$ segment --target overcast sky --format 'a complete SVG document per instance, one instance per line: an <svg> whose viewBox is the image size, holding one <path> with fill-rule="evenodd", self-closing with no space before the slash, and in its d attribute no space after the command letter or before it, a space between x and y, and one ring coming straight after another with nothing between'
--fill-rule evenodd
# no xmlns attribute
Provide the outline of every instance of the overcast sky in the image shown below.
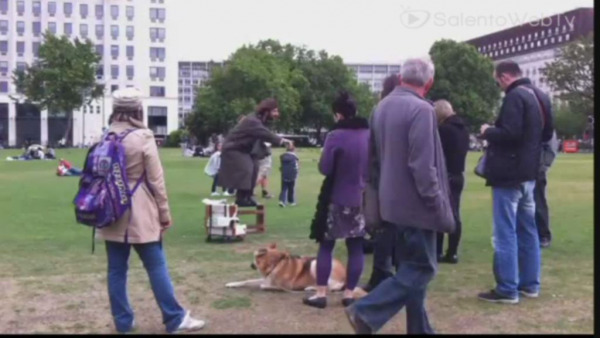
<svg viewBox="0 0 600 338"><path fill-rule="evenodd" d="M176 53L179 61L219 61L225 59L242 45L270 38L318 50L324 49L331 54L339 55L347 62L382 62L397 63L409 57L426 55L432 43L439 39L445 38L462 41L580 7L593 7L593 0L548 0L544 1L510 0L309 0L167 0L170 23L168 30L169 50Z"/></svg>

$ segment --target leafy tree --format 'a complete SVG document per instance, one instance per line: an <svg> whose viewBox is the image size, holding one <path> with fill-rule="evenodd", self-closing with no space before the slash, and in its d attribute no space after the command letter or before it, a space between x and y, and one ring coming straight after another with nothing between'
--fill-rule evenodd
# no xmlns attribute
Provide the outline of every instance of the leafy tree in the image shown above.
<svg viewBox="0 0 600 338"><path fill-rule="evenodd" d="M489 123L492 118L500 99L500 92L493 77L494 65L490 59L480 54L473 45L444 39L434 43L430 50L430 55L435 67L435 77L434 84L428 96L432 100L445 99L449 101L457 113L463 117L471 130L476 131L484 123Z"/></svg>
<svg viewBox="0 0 600 338"><path fill-rule="evenodd" d="M18 92L25 95L25 102L35 104L41 109L47 109L49 114L66 113L68 120L68 125L65 131L65 140L72 127L72 112L77 108L91 103L91 101L103 95L104 89L103 85L96 83L96 70L101 57L95 52L93 43L87 39L84 43L76 38L72 43L66 36L58 37L51 34L44 34L44 41L39 49L39 57L34 63L23 70L15 70L13 77Z"/></svg>
<svg viewBox="0 0 600 338"><path fill-rule="evenodd" d="M554 113L554 123L557 135L559 138L568 139L575 137L580 137L583 133L587 126L587 118L585 114L573 111L571 106L567 104L555 102L553 109Z"/></svg>
<svg viewBox="0 0 600 338"><path fill-rule="evenodd" d="M185 141L189 136L189 132L187 130L181 129L180 130L176 130L171 132L168 136L165 145L167 147L179 147L181 143Z"/></svg>
<svg viewBox="0 0 600 338"><path fill-rule="evenodd" d="M543 75L550 86L553 90L558 92L558 98L569 104L573 112L579 112L583 114L593 114L594 100L594 47L593 32L587 36L583 37L568 44L561 48L558 54L558 58L543 69Z"/></svg>

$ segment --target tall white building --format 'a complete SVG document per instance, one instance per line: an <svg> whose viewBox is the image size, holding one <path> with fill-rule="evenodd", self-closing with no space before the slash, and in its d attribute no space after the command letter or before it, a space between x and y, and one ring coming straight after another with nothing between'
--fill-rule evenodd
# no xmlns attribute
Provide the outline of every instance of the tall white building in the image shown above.
<svg viewBox="0 0 600 338"><path fill-rule="evenodd" d="M12 71L30 64L36 60L39 47L43 40L42 33L48 31L57 35L65 35L73 39L90 39L103 60L97 71L97 80L105 85L105 95L88 106L82 107L74 112L72 133L68 141L75 145L89 144L99 136L108 123L112 105L111 92L117 89L132 86L141 90L144 95L145 122L158 138L166 136L169 132L177 129L177 62L175 57L166 51L167 28L172 19L168 15L165 0L0 0L0 144L19 147L26 141L54 144L62 138L67 124L64 114L41 111L34 107L14 102L19 96L12 82Z"/></svg>
<svg viewBox="0 0 600 338"><path fill-rule="evenodd" d="M400 64L362 64L346 64L356 75L358 83L362 83L367 84L373 93L380 93L383 89L383 82L386 77L393 74L399 74L401 66Z"/></svg>

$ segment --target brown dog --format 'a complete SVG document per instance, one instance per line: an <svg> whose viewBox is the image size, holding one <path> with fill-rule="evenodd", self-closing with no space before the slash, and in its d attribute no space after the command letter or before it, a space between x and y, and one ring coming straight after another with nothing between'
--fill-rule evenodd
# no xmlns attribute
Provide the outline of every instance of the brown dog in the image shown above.
<svg viewBox="0 0 600 338"><path fill-rule="evenodd" d="M231 283L226 284L226 287L233 288L247 286L259 286L261 290L276 290L295 291L310 290L315 288L316 284L316 258L312 257L304 257L291 255L287 252L278 250L276 244L274 243L267 248L262 248L254 252L254 260L250 267L259 271L263 278ZM343 264L337 259L333 259L331 275L328 281L328 286L331 291L337 291L342 290L345 285L346 277L346 270Z"/></svg>

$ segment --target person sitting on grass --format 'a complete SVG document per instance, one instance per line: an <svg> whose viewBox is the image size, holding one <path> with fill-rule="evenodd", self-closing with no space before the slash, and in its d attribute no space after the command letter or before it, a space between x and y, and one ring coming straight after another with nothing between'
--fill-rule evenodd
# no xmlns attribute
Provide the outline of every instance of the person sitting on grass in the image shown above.
<svg viewBox="0 0 600 338"><path fill-rule="evenodd" d="M291 143L287 145L287 151L280 156L281 165L280 169L281 173L281 193L279 199L279 205L284 208L288 203L292 206L296 206L295 197L295 185L299 170L299 159L295 152L295 146Z"/></svg>

